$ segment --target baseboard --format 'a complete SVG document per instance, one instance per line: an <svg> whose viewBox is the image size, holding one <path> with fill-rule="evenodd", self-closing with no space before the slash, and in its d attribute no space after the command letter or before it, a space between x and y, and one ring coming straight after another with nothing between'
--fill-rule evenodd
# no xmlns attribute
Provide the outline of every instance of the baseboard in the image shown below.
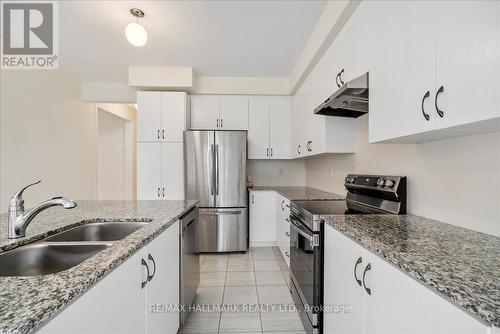
<svg viewBox="0 0 500 334"><path fill-rule="evenodd" d="M277 246L277 242L275 241L251 241L251 247L266 247Z"/></svg>

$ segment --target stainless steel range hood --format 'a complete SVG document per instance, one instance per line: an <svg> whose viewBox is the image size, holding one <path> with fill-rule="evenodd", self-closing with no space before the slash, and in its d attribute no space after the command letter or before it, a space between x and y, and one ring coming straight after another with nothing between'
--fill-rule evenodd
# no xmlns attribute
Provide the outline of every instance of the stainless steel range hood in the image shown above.
<svg viewBox="0 0 500 334"><path fill-rule="evenodd" d="M314 114L326 115L331 116L336 116L356 118L368 112L368 100L369 96L368 83L368 73L367 73L346 83L342 86L314 110Z"/></svg>

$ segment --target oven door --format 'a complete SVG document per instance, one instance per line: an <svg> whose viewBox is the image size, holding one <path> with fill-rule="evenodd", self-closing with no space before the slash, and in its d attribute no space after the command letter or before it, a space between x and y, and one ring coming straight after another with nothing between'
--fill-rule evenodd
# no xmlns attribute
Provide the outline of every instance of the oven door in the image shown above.
<svg viewBox="0 0 500 334"><path fill-rule="evenodd" d="M292 295L295 304L300 312L303 323L308 333L318 332L320 327L321 315L316 312L322 301L322 254L320 244L320 233L314 233L305 226L298 217L291 215L290 220L290 266L292 282ZM313 332L313 328L318 329Z"/></svg>

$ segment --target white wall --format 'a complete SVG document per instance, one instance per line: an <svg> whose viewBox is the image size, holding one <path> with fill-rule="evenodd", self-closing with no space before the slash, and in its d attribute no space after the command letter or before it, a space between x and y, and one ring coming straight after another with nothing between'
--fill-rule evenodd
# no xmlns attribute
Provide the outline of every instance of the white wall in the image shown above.
<svg viewBox="0 0 500 334"><path fill-rule="evenodd" d="M305 186L305 160L247 160L247 173L249 180L253 181L254 185L265 186Z"/></svg>
<svg viewBox="0 0 500 334"><path fill-rule="evenodd" d="M408 211L414 214L461 226L486 233L500 236L500 132L496 132L419 144L368 144L368 120L366 115L357 120L357 154L325 156L306 160L306 185L337 193L346 193L343 184L346 173L386 174L403 175L408 176ZM330 169L333 169L333 178L330 177Z"/></svg>
<svg viewBox="0 0 500 334"><path fill-rule="evenodd" d="M25 192L26 208L57 195L65 196L76 199L93 199L95 195L95 153L94 149L95 123L94 104L80 102L80 83L62 71L2 70L0 74L1 80L0 107L0 212L6 212L9 199L21 187L31 182L42 179L42 183Z"/></svg>

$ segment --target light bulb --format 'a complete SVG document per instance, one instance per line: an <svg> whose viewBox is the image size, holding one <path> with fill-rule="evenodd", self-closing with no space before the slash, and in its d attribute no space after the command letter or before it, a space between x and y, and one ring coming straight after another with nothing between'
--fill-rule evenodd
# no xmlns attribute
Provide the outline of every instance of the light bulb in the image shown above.
<svg viewBox="0 0 500 334"><path fill-rule="evenodd" d="M125 34L128 40L132 45L137 46L142 46L146 44L148 37L147 33L145 29L141 24L134 22L132 22L127 25L125 29Z"/></svg>

